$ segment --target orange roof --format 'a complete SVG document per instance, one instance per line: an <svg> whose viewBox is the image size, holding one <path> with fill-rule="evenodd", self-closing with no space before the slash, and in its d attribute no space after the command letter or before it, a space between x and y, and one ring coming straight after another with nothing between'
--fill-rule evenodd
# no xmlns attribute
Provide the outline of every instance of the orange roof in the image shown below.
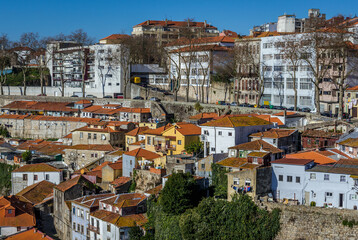
<svg viewBox="0 0 358 240"><path fill-rule="evenodd" d="M131 181L131 178L130 177L126 177L122 176L123 177L120 177L111 182L110 184L114 186L114 187L118 187L125 184L130 181Z"/></svg>
<svg viewBox="0 0 358 240"><path fill-rule="evenodd" d="M163 131L164 132L167 129L173 126L172 124L168 123L167 125L154 129L149 129L144 132L143 133L143 134L154 135L161 135Z"/></svg>
<svg viewBox="0 0 358 240"><path fill-rule="evenodd" d="M104 166L106 166L111 163L110 161L106 161L104 162L91 170L92 171L99 171L100 170L101 171Z"/></svg>
<svg viewBox="0 0 358 240"><path fill-rule="evenodd" d="M267 125L271 124L267 121L253 116L226 116L219 119L210 121L206 123L202 124L202 126L207 126L224 127L228 127L232 128L237 127L254 126L263 125Z"/></svg>
<svg viewBox="0 0 358 240"><path fill-rule="evenodd" d="M130 36L126 34L112 34L106 37L99 40L104 40L108 39L110 40L125 39L130 37Z"/></svg>
<svg viewBox="0 0 358 240"><path fill-rule="evenodd" d="M247 163L247 159L245 158L227 158L222 160L216 163L220 165L222 166L229 167L231 167L238 168L244 164Z"/></svg>
<svg viewBox="0 0 358 240"><path fill-rule="evenodd" d="M102 194L88 195L72 200L72 203L78 204L84 206L86 206L92 209L96 207L97 207L98 209L100 200L110 197L115 196L115 194L113 193L104 193Z"/></svg>
<svg viewBox="0 0 358 240"><path fill-rule="evenodd" d="M92 184L91 182L81 175L80 175L73 178L59 184L60 185L55 186L56 189L63 192L73 187L74 186L83 182L88 182L86 183Z"/></svg>
<svg viewBox="0 0 358 240"><path fill-rule="evenodd" d="M145 140L144 139L130 144L129 145L141 146L139 145L145 144Z"/></svg>
<svg viewBox="0 0 358 240"><path fill-rule="evenodd" d="M139 127L132 130L126 133L126 135L132 136L136 136L139 135L149 129L150 128L146 126L144 127Z"/></svg>
<svg viewBox="0 0 358 240"><path fill-rule="evenodd" d="M20 197L12 195L13 196L6 196L0 197L0 226L3 227L31 227L36 225L36 220L32 205L32 204L26 201L22 201ZM10 210L14 211L15 215L14 217L5 217L5 211L8 211L6 210Z"/></svg>
<svg viewBox="0 0 358 240"><path fill-rule="evenodd" d="M258 140L257 140L241 144L228 148L231 149L245 150L256 151L264 151L272 153L279 153L283 152L283 151L268 143L267 142L260 139Z"/></svg>
<svg viewBox="0 0 358 240"><path fill-rule="evenodd" d="M36 183L25 188L15 195L22 197L22 199L27 201L35 205L36 204L41 202L53 192L53 187L56 185L52 183L45 180L42 181L38 183Z"/></svg>
<svg viewBox="0 0 358 240"><path fill-rule="evenodd" d="M76 102L74 103L76 104L89 104L93 103L89 100L83 99L84 100L80 100Z"/></svg>
<svg viewBox="0 0 358 240"><path fill-rule="evenodd" d="M122 168L122 160L119 160L113 163L108 164L108 166L115 170L121 170Z"/></svg>
<svg viewBox="0 0 358 240"><path fill-rule="evenodd" d="M306 152L301 152L292 154L288 154L287 153L286 158L303 159L307 159L314 160L315 163L320 164L329 164L334 163L337 161L333 159L323 155L318 152L314 151L308 151Z"/></svg>
<svg viewBox="0 0 358 240"><path fill-rule="evenodd" d="M14 170L13 172L61 172L62 170L56 168L48 164L44 163L39 163L37 164L28 164Z"/></svg>
<svg viewBox="0 0 358 240"><path fill-rule="evenodd" d="M94 132L111 133L118 132L120 131L114 130L113 129L108 127L102 128L93 128L86 126L76 129L72 130L72 132L79 131L90 132Z"/></svg>
<svg viewBox="0 0 358 240"><path fill-rule="evenodd" d="M52 240L54 239L46 235L46 233L44 233L34 228L21 232L17 233L6 238L8 240L47 240Z"/></svg>
<svg viewBox="0 0 358 240"><path fill-rule="evenodd" d="M216 113L212 112L213 113L200 113L193 116L190 116L189 119L195 120L213 118L219 117L220 116Z"/></svg>
<svg viewBox="0 0 358 240"><path fill-rule="evenodd" d="M126 155L133 156L137 158L143 158L147 160L152 160L161 157L160 155L155 153L141 148L137 148L137 149L127 152L123 153Z"/></svg>
<svg viewBox="0 0 358 240"><path fill-rule="evenodd" d="M337 141L342 134L343 133L328 132L320 130L314 130L308 129L310 130L307 130L302 133L302 137L310 137L314 138L318 137L329 138L337 139Z"/></svg>
<svg viewBox="0 0 358 240"><path fill-rule="evenodd" d="M286 116L292 115L296 115L297 113L298 112L286 111ZM282 112L280 112L272 115L276 116L284 116L284 111Z"/></svg>
<svg viewBox="0 0 358 240"><path fill-rule="evenodd" d="M357 86L351 87L346 90L347 91L358 91L358 84Z"/></svg>
<svg viewBox="0 0 358 240"><path fill-rule="evenodd" d="M267 131L254 133L249 136L250 137L271 138L282 138L290 136L292 134L298 130L279 129L271 129Z"/></svg>
<svg viewBox="0 0 358 240"><path fill-rule="evenodd" d="M128 227L143 226L148 221L146 217L142 214L134 214L130 215L122 216L116 221L115 225L119 227Z"/></svg>
<svg viewBox="0 0 358 240"><path fill-rule="evenodd" d="M67 138L72 139L72 133L71 133L67 135L62 138Z"/></svg>
<svg viewBox="0 0 358 240"><path fill-rule="evenodd" d="M143 194L137 193L123 193L125 194L121 194L102 200L101 202L120 208L125 207L132 207L136 206L146 199L147 199L147 196Z"/></svg>
<svg viewBox="0 0 358 240"><path fill-rule="evenodd" d="M267 121L271 123L277 123L278 126L283 126L284 124L280 119L276 117L272 117L269 115L257 115L256 117L260 118Z"/></svg>
<svg viewBox="0 0 358 240"><path fill-rule="evenodd" d="M115 224L117 220L120 216L120 215L121 214L112 212L105 210L98 210L96 211L91 213L90 215L96 218L109 223Z"/></svg>
<svg viewBox="0 0 358 240"><path fill-rule="evenodd" d="M76 112L79 110L71 108L72 103L70 102L47 102L27 101L15 101L2 107L2 109L19 110L36 111L61 112Z"/></svg>
<svg viewBox="0 0 358 240"><path fill-rule="evenodd" d="M271 161L271 163L276 164L282 164L299 165L305 165L315 160L311 159L295 158L281 158L283 159L274 160L276 161Z"/></svg>

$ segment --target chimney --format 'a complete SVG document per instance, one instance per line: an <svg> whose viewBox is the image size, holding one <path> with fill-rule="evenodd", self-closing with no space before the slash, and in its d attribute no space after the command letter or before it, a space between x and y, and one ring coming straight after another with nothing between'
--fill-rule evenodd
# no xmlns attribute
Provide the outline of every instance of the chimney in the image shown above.
<svg viewBox="0 0 358 240"><path fill-rule="evenodd" d="M147 25L150 25L150 20L147 20Z"/></svg>
<svg viewBox="0 0 358 240"><path fill-rule="evenodd" d="M207 26L207 21L205 19L204 24L204 28L208 27Z"/></svg>

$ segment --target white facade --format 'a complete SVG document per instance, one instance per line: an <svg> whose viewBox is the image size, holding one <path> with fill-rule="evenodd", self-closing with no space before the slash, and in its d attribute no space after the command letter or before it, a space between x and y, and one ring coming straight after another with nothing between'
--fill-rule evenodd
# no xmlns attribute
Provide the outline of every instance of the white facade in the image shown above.
<svg viewBox="0 0 358 240"><path fill-rule="evenodd" d="M81 205L77 204L74 202L72 202L72 208L71 212L72 218L71 216L72 229L72 240L87 240L88 227L90 219L90 209Z"/></svg>
<svg viewBox="0 0 358 240"><path fill-rule="evenodd" d="M55 172L53 171L51 172L12 172L11 174L12 188L12 194L14 195L21 191L23 189L33 184L40 182L44 180L51 182L57 185L58 184L62 182L63 178L62 171Z"/></svg>
<svg viewBox="0 0 358 240"><path fill-rule="evenodd" d="M129 228L120 228L113 224L102 220L92 216L90 216L90 222L92 226L94 226L97 231L90 231L90 240L94 240L103 239L103 240L112 239L125 240L129 240Z"/></svg>
<svg viewBox="0 0 358 240"><path fill-rule="evenodd" d="M284 36L279 36L263 37L261 40L261 60L265 87L262 99L263 102L269 102L269 104L277 106L294 107L294 97L292 65L288 60L283 59L283 54L280 45L284 44L288 41L299 41L305 34L294 34L296 35ZM306 62L302 61L301 60L300 65L296 71L296 87L298 91L298 102L297 104L299 108L307 107L314 111L315 111L314 96L315 90L312 82L313 76L311 69ZM315 55L313 50L309 58L314 59ZM311 60L309 61L313 63L315 61Z"/></svg>
<svg viewBox="0 0 358 240"><path fill-rule="evenodd" d="M304 187L306 183L306 177L305 170L312 167L315 163L312 161L304 165L286 164L280 163L276 163L271 161L272 171L272 189L275 199L291 199L298 200L299 203L302 204L304 203Z"/></svg>

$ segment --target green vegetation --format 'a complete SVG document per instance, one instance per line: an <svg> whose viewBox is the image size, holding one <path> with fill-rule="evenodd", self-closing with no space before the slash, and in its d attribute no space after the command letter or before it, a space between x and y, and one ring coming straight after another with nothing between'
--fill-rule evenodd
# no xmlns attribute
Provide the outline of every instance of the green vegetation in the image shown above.
<svg viewBox="0 0 358 240"><path fill-rule="evenodd" d="M203 108L200 103L201 102L196 102L194 106L194 107L197 112L201 112L203 109Z"/></svg>
<svg viewBox="0 0 358 240"><path fill-rule="evenodd" d="M224 168L217 164L212 164L212 183L214 192L214 196L225 199L227 198L227 186L228 184L226 172L227 173L229 172Z"/></svg>
<svg viewBox="0 0 358 240"><path fill-rule="evenodd" d="M136 188L136 183L135 179L137 172L136 174L136 170L133 170L133 172L132 181L128 191L130 192L134 192Z"/></svg>
<svg viewBox="0 0 358 240"><path fill-rule="evenodd" d="M4 86L23 86L23 74L20 69L15 69L12 74L7 74L7 78L5 83ZM40 74L38 69L34 68L29 68L27 71L26 78L26 82L28 86L40 86ZM44 74L44 76L48 76L49 74L49 70L47 69Z"/></svg>
<svg viewBox="0 0 358 240"><path fill-rule="evenodd" d="M190 154L192 154L197 155L203 151L203 142L202 142L198 140L198 141L191 142L191 143L186 146L185 145L185 150Z"/></svg>
<svg viewBox="0 0 358 240"><path fill-rule="evenodd" d="M311 201L313 202L310 202L310 206L314 206L312 207L316 206L316 202L315 201Z"/></svg>
<svg viewBox="0 0 358 240"><path fill-rule="evenodd" d="M129 232L130 239L133 240L138 240L142 239L143 235L144 235L143 232L140 227L136 226L138 227L132 227Z"/></svg>
<svg viewBox="0 0 358 240"><path fill-rule="evenodd" d="M32 156L32 155L31 151L25 151L27 152L23 152L22 155L22 160L26 162L27 164L30 160L31 162Z"/></svg>
<svg viewBox="0 0 358 240"><path fill-rule="evenodd" d="M5 137L10 137L10 133L9 132L5 126L0 126L0 136Z"/></svg>
<svg viewBox="0 0 358 240"><path fill-rule="evenodd" d="M350 227L351 229L354 225L358 225L358 222L354 221L356 220L352 220L344 219L342 222L343 225L346 226Z"/></svg>
<svg viewBox="0 0 358 240"><path fill-rule="evenodd" d="M164 212L168 214L178 215L184 212L188 209L195 207L199 202L201 197L199 193L200 193L200 189L193 177L193 176L188 173L187 174L179 173L173 173L168 179L162 192L160 200L161 206Z"/></svg>
<svg viewBox="0 0 358 240"><path fill-rule="evenodd" d="M9 165L4 163L0 163L0 194L3 195L7 195L10 193L11 189L11 172L17 168L17 166L15 165Z"/></svg>

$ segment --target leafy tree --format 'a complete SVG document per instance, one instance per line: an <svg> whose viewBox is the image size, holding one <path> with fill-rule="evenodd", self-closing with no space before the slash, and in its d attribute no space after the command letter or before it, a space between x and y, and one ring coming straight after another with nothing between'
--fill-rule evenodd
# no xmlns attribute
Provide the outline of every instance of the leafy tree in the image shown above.
<svg viewBox="0 0 358 240"><path fill-rule="evenodd" d="M2 126L0 126L0 135L3 137L10 137L10 134L6 127Z"/></svg>
<svg viewBox="0 0 358 240"><path fill-rule="evenodd" d="M212 164L212 182L214 190L214 195L221 198L227 198L227 186L228 184L226 172L227 173L229 172L224 168L217 164Z"/></svg>
<svg viewBox="0 0 358 240"><path fill-rule="evenodd" d="M32 156L32 155L31 151L27 151L22 153L22 157L23 161L25 161L27 164L30 160L31 162Z"/></svg>
<svg viewBox="0 0 358 240"><path fill-rule="evenodd" d="M17 166L15 165L9 165L4 163L0 163L0 195L7 195L10 193L11 187L11 172L17 168Z"/></svg>
<svg viewBox="0 0 358 240"><path fill-rule="evenodd" d="M133 172L132 181L128 191L130 192L134 192L136 188L136 180L135 179L136 175L136 171L134 169Z"/></svg>
<svg viewBox="0 0 358 240"><path fill-rule="evenodd" d="M129 236L131 240L138 240L142 239L143 235L144 235L143 232L140 227L136 226L137 227L132 227L129 232Z"/></svg>
<svg viewBox="0 0 358 240"><path fill-rule="evenodd" d="M198 185L194 179L193 176L188 173L185 174L181 173L173 173L169 178L165 184L165 186L162 192L160 200L161 206L164 212L168 214L178 215L184 212L188 209L192 208L196 206L200 200L200 193Z"/></svg>
<svg viewBox="0 0 358 240"><path fill-rule="evenodd" d="M201 102L196 102L194 106L194 107L197 112L201 112L203 109L203 108L200 103Z"/></svg>
<svg viewBox="0 0 358 240"><path fill-rule="evenodd" d="M272 211L271 213L265 210L259 209L257 205L253 202L249 196L245 195L240 195L240 197L235 199L231 202L209 198L205 199L195 208L187 211L181 215L179 224L183 239L253 239L274 239L280 228L279 219L279 211L277 210Z"/></svg>
<svg viewBox="0 0 358 240"><path fill-rule="evenodd" d="M203 148L203 144L202 142L198 140L198 141L191 142L189 145L185 146L185 150L190 154L192 154L192 152L195 156L196 155L202 152Z"/></svg>

